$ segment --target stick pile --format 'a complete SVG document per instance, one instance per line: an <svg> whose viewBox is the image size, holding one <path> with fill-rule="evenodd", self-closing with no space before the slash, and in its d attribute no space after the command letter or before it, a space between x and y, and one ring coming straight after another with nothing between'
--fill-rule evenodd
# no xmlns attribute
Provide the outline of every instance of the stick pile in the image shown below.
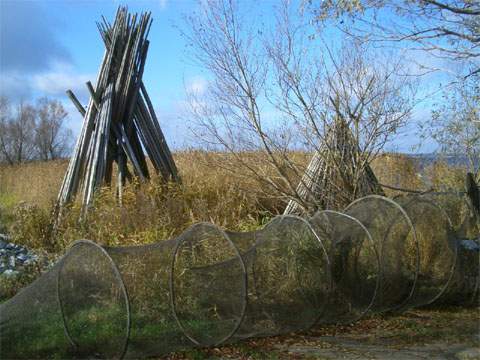
<svg viewBox="0 0 480 360"><path fill-rule="evenodd" d="M364 164L361 169L357 169L360 150L359 146L347 123L342 118L337 118L324 143L320 149L316 151L305 171L296 190L299 198L307 205L315 204L318 209L336 209L340 203L344 206L356 198L370 194L377 194L384 195L383 190L369 164ZM290 200L285 209L283 214L301 214L305 212L303 206L298 201ZM355 178L354 174L360 174L359 179Z"/></svg>
<svg viewBox="0 0 480 360"><path fill-rule="evenodd" d="M90 95L90 102L85 110L71 90L66 93L85 119L58 196L58 204L60 208L81 192L83 206L86 211L92 200L95 190L104 185L111 185L115 161L117 173L117 195L122 199L122 188L126 181L132 179L132 173L143 182L150 177L145 152L156 170L167 181L179 181L178 172L156 117L153 106L142 81L142 77L149 45L147 38L152 21L149 13L129 14L126 7L119 7L113 26L103 18L97 25L106 48L95 87L88 81L87 85Z"/></svg>

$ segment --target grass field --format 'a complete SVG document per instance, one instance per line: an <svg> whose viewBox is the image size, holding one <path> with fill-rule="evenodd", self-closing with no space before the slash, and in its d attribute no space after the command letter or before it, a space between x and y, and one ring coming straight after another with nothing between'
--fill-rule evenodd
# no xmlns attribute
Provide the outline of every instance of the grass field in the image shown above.
<svg viewBox="0 0 480 360"><path fill-rule="evenodd" d="M233 173L226 169L231 167L232 160L224 154L188 151L178 153L174 156L182 178L182 185L165 185L157 178L146 184L131 184L126 189L122 206L118 205L111 189L104 189L98 192L93 206L86 221L79 223L79 208L75 203L68 209L56 234L51 233L51 226L53 206L68 162L64 160L45 162L35 162L14 166L0 165L0 231L8 231L17 243L54 252L60 251L76 239L85 238L109 245L142 244L170 238L179 234L192 224L201 221L208 221L232 230L246 230L256 228L283 211L286 202L279 197L264 192L260 184L246 174ZM440 163L424 170L420 177L415 161L402 155L384 155L374 160L373 169L381 183L409 189L442 188L462 188L465 170L448 168ZM308 154L296 154L297 162L307 164ZM261 163L261 159L254 154L248 159L254 164ZM396 191L386 190L389 195L395 195Z"/></svg>

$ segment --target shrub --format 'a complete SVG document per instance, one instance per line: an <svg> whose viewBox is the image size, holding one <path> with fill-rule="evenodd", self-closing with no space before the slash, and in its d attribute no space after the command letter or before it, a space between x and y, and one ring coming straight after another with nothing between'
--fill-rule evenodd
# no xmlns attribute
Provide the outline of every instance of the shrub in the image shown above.
<svg viewBox="0 0 480 360"><path fill-rule="evenodd" d="M39 248L51 251L57 251L58 248L55 242L52 238L52 232L51 213L46 209L41 208L38 206L32 205L21 201L13 210L13 217L14 219L10 227L10 234L14 243L23 245L29 248Z"/></svg>

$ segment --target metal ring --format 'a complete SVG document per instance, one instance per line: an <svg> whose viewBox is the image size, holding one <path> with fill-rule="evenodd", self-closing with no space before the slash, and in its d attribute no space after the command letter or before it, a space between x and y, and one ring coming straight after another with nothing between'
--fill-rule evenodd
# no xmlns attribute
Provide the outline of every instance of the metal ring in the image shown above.
<svg viewBox="0 0 480 360"><path fill-rule="evenodd" d="M60 291L60 287L61 273L66 260L74 248L81 245L91 246L97 250L108 259L112 270L117 280L124 297L125 307L127 315L125 341L119 359L123 359L127 351L131 329L131 318L130 303L127 290L125 284L116 264L106 250L95 242L88 240L78 240L71 245L67 252L60 261L57 277L57 299L60 310L65 335L71 344L73 346L78 349L79 345L74 341L71 335L65 318L64 307Z"/></svg>
<svg viewBox="0 0 480 360"><path fill-rule="evenodd" d="M388 310L390 311L402 309L408 302L413 296L416 288L418 277L420 260L419 247L418 239L416 234L416 230L411 219L403 207L395 201L384 196L378 195L369 195L355 200L347 206L344 210L345 212L349 210L352 206L362 201L367 200L375 199L383 201L388 203L392 205L397 208L404 217L412 231L412 234L415 241L416 253L416 270L414 274L413 285L412 283L411 289L407 297L398 305ZM387 234L389 234L393 223L391 223L388 230Z"/></svg>
<svg viewBox="0 0 480 360"><path fill-rule="evenodd" d="M368 239L372 246L374 251L377 265L377 271L378 275L377 277L373 294L371 301L361 314L349 322L354 322L360 320L373 306L376 300L378 290L380 285L381 273L380 258L379 253L375 245L375 243L369 231L361 221L354 217L350 215L346 214L342 212L331 210L322 210L317 212L313 215L311 219L316 216L320 214L329 213L339 215L344 217L355 222L366 234Z"/></svg>
<svg viewBox="0 0 480 360"><path fill-rule="evenodd" d="M246 267L242 257L238 249L224 230L210 223L203 222L192 225L177 238L179 239L172 254L171 266L169 279L170 297L170 303L173 316L178 325L186 337L196 345L199 346L205 346L188 333L177 315L177 305L175 299L175 289L173 275L177 255L181 245L186 239L181 237L186 233L200 226L207 226L215 229L224 237L234 250L235 255L238 259L243 273L243 279L242 283L243 287L243 304L238 321L229 333L214 344L208 344L211 346L218 346L231 338L238 330L244 320L247 306L248 296L248 279Z"/></svg>
<svg viewBox="0 0 480 360"><path fill-rule="evenodd" d="M326 261L327 279L327 283L328 289L327 293L330 294L333 288L333 279L331 273L331 266L328 254L322 241L320 237L312 226L310 222L304 218L297 215L288 214L286 215L282 214L277 216L272 219L264 226L262 230L265 230L275 222L278 221L282 221L285 219L293 219L298 220L305 224L315 237L318 242L319 243ZM322 317L327 306L328 301L325 301L320 309L319 313L312 323L306 328L303 330L307 330L314 326Z"/></svg>
<svg viewBox="0 0 480 360"><path fill-rule="evenodd" d="M458 264L458 247L455 243L451 248L453 253L454 258L447 281L440 291L433 299L428 302L421 305L421 306L425 306L431 304L439 299L446 291L450 285L451 282ZM450 217L443 207L439 206L437 203L430 199L423 197L425 196L419 195L421 196L411 196L413 197L405 206L409 205L415 201L421 201L429 204L438 209L443 215L446 219L448 223L449 228L448 229L449 234L453 233L453 223Z"/></svg>

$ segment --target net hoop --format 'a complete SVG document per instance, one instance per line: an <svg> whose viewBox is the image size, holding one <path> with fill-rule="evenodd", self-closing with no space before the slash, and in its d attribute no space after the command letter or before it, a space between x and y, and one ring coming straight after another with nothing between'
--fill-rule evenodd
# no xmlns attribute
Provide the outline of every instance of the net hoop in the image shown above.
<svg viewBox="0 0 480 360"><path fill-rule="evenodd" d="M408 303L414 295L417 283L419 273L420 265L420 252L418 239L415 227L410 217L403 207L395 201L391 199L384 196L373 194L375 195L368 195L355 200L347 206L343 211L346 212L355 205L361 202L375 199L381 201L385 202L394 207L401 213L410 228L413 237L416 250L415 263L414 276L413 281L408 294L404 300L399 304L383 311L399 311L405 308ZM394 222L392 222L383 240L384 242L389 234Z"/></svg>
<svg viewBox="0 0 480 360"><path fill-rule="evenodd" d="M78 240L73 243L60 261L56 282L56 290L57 300L60 311L65 336L74 348L78 349L79 345L73 338L66 320L64 305L62 299L60 287L62 272L65 263L76 247L81 246L91 247L100 253L104 257L106 258L117 281L123 297L125 306L126 316L125 336L124 341L119 353L118 359L123 359L126 354L129 342L131 329L131 316L130 303L126 287L120 272L115 262L104 248L91 240L82 239L84 240Z"/></svg>
<svg viewBox="0 0 480 360"><path fill-rule="evenodd" d="M287 219L293 219L301 222L306 225L307 229L312 233L319 244L325 261L326 274L327 278L327 293L331 293L333 286L333 280L331 272L331 263L326 249L321 238L315 230L310 222L301 216L289 214L287 215L279 215L275 217L269 222L265 226L263 229L267 229L270 225L271 227L274 222L281 222ZM319 312L315 319L312 322L306 329L307 330L311 328L318 323L321 319L324 313L327 308L328 301L324 301L322 306L319 310Z"/></svg>
<svg viewBox="0 0 480 360"><path fill-rule="evenodd" d="M455 243L451 248L453 255L453 259L452 264L449 271L449 275L447 281L438 294L430 300L421 305L422 306L430 305L442 297L449 287L453 279L456 270L458 265L458 247ZM406 207L414 202L423 202L428 204L434 207L439 210L446 220L449 226L448 230L449 234L449 238L453 232L453 223L450 217L443 207L439 205L434 201L421 195L419 196L412 196L412 199L408 203L404 205Z"/></svg>
<svg viewBox="0 0 480 360"><path fill-rule="evenodd" d="M227 242L233 250L234 254L240 265L242 272L242 290L243 296L242 307L238 319L230 332L218 340L213 344L208 344L208 346L217 346L229 340L237 331L240 327L245 317L247 305L248 291L247 272L245 264L241 255L238 249L224 230L210 223L202 222L193 225L186 230L182 235L196 228L196 227L205 226L215 229ZM176 292L174 282L174 272L178 251L187 238L180 237L173 251L169 278L170 302L172 314L177 324L185 336L193 343L198 346L206 346L189 333L189 331L184 326L177 313Z"/></svg>
<svg viewBox="0 0 480 360"><path fill-rule="evenodd" d="M359 315L349 321L349 323L357 321L364 317L371 309L375 302L380 284L381 276L380 258L379 254L372 237L370 233L363 223L356 218L345 213L333 210L320 210L315 213L312 218L319 215L324 214L333 214L341 216L352 221L358 225L365 233L369 242L372 246L375 256L377 267L376 271L378 275L375 284L375 286L371 301Z"/></svg>

